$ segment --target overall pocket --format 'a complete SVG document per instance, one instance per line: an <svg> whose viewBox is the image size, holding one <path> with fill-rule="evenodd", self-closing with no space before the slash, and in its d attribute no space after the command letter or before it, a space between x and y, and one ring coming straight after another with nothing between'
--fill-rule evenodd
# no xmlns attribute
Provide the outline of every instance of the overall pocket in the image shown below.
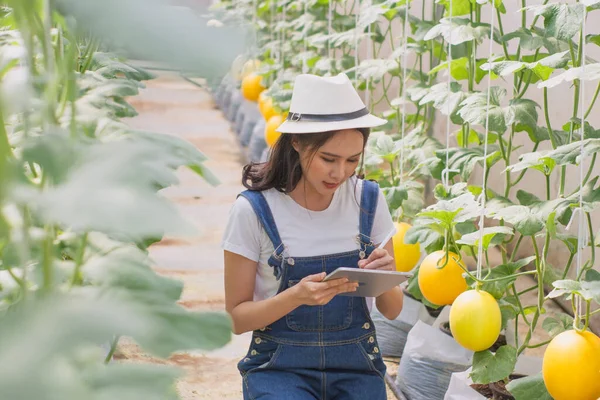
<svg viewBox="0 0 600 400"><path fill-rule="evenodd" d="M260 369L266 369L272 367L276 360L278 355L281 350L281 345L272 341L255 336L253 338L246 356L238 362L237 366L239 371L243 376L253 371Z"/></svg>
<svg viewBox="0 0 600 400"><path fill-rule="evenodd" d="M379 346L376 339L375 332L373 332L370 336L364 339L357 343L357 345L360 349L365 359L369 364L374 372L377 372L383 379L387 369L380 352Z"/></svg>
<svg viewBox="0 0 600 400"><path fill-rule="evenodd" d="M323 306L312 306L304 305L297 308L286 315L286 322L288 327L295 331L337 331L346 329L351 325L354 300L354 297L336 295L329 303ZM290 288L297 284L300 280L290 280L287 287Z"/></svg>

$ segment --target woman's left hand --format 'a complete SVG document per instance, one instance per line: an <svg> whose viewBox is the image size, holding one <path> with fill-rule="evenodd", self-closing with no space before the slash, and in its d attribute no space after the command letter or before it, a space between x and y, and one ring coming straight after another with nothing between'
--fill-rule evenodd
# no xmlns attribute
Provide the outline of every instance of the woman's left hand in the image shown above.
<svg viewBox="0 0 600 400"><path fill-rule="evenodd" d="M364 269L369 269L384 270L395 271L396 269L395 262L394 258L390 255L386 249L380 248L376 248L372 252L367 259L360 260L358 263L359 268Z"/></svg>

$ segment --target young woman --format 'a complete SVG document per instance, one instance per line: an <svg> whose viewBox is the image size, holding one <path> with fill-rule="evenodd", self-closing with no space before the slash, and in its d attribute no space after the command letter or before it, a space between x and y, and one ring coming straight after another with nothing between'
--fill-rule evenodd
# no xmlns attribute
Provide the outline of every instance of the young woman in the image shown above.
<svg viewBox="0 0 600 400"><path fill-rule="evenodd" d="M395 270L392 240L388 241L381 249L375 247L396 231L383 194L375 183L357 178L355 172L358 168L371 128L387 122L369 113L345 74L327 78L304 74L296 77L288 119L277 129L282 133L266 164L252 164L244 167L243 182L248 189L238 197L232 208L222 245L224 249L226 308L232 319L234 334L252 331L252 340L247 355L237 364L243 379L244 399L330 400L355 399L383 400L387 399L384 378L386 369L381 357L370 312L373 299L344 295L356 291L356 284L342 279L323 282L325 276L339 267ZM402 308L402 291L397 287L375 298L377 308L389 319L396 319Z"/></svg>

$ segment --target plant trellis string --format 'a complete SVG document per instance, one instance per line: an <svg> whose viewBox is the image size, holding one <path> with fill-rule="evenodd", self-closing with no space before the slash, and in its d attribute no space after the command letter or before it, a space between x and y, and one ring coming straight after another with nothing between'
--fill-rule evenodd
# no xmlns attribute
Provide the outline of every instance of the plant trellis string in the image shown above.
<svg viewBox="0 0 600 400"><path fill-rule="evenodd" d="M401 142L399 166L399 174L400 184L403 184L404 151L404 138L405 132L406 110L406 86L408 82L407 77L407 48L408 38L409 16L409 1L406 1L405 8L404 28L403 37L402 62L403 66L403 72L402 77L403 81L402 86L402 109L401 132Z"/></svg>
<svg viewBox="0 0 600 400"><path fill-rule="evenodd" d="M491 93L491 69L487 75L487 88L486 111L485 133L484 146L482 184L482 193L480 194L481 210L479 225L479 232L478 253L476 275L477 279L480 280L482 272L483 247L484 233L484 224L486 201L487 181L486 177L487 173L487 155L489 131L489 112ZM492 60L493 50L493 39L495 19L495 12L491 11L491 23L488 60ZM490 3L493 9L494 5L492 0Z"/></svg>
<svg viewBox="0 0 600 400"><path fill-rule="evenodd" d="M441 173L441 178L443 186L447 191L449 188L449 173L458 171L449 168L449 162L450 134L450 126L452 110L448 108L447 112L448 112L446 128L446 158L445 167ZM451 48L452 36L450 33L450 38L448 41L448 47L447 58L448 66L447 71L448 75L447 88L447 104L451 104L448 101L450 97L451 93L451 81L452 83L451 66L452 61ZM451 24L453 14L453 1L451 0L449 2L449 20Z"/></svg>
<svg viewBox="0 0 600 400"><path fill-rule="evenodd" d="M587 235L585 235L583 197L584 167L585 156L584 152L585 128L585 108L584 104L585 98L585 82L586 48L585 44L586 32L586 27L587 7L584 5L582 24L581 30L582 30L581 56L580 95L581 110L580 133L580 145L579 180L579 200L578 243L578 247L576 265L576 276L578 281L581 277L582 261L582 250L587 247ZM581 296L577 296L576 309L574 321L578 325L582 309Z"/></svg>

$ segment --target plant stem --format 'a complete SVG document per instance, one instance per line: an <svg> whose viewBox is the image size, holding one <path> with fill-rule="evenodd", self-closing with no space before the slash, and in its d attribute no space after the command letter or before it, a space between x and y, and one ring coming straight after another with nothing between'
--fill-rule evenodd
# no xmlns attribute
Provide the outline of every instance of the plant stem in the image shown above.
<svg viewBox="0 0 600 400"><path fill-rule="evenodd" d="M508 276L506 276L498 278L482 280L482 282L488 283L489 282L495 282L509 279L513 279L515 277L526 275L530 275L535 274L538 272L536 271L528 271L524 272L518 273Z"/></svg>
<svg viewBox="0 0 600 400"><path fill-rule="evenodd" d="M555 149L557 148L556 138L555 140L549 116L548 96L548 92L547 87L544 87L543 93L544 105L544 115L549 137L552 144L552 148Z"/></svg>
<svg viewBox="0 0 600 400"><path fill-rule="evenodd" d="M552 341L552 339L548 339L550 340L547 340L537 344L529 345L526 347L531 348L538 348L546 345Z"/></svg>
<svg viewBox="0 0 600 400"><path fill-rule="evenodd" d="M54 236L54 230L51 225L47 225L45 229L45 237L43 249L43 261L42 265L43 271L43 291L48 293L52 290L53 282L53 253L52 255Z"/></svg>
<svg viewBox="0 0 600 400"><path fill-rule="evenodd" d="M520 296L531 291L535 289L537 289L537 285L535 285L530 287L526 289L525 289L522 291L517 293L518 296Z"/></svg>
<svg viewBox="0 0 600 400"><path fill-rule="evenodd" d="M120 336L115 336L111 344L111 348L110 348L109 352L106 357L104 363L107 364L111 361L118 344L118 342L120 338Z"/></svg>
<svg viewBox="0 0 600 400"><path fill-rule="evenodd" d="M580 80L575 80L573 83L575 87L573 99L574 101L572 116L573 119L577 117L579 105ZM561 166L561 177L560 184L559 197L564 197L564 193L566 180L566 165ZM573 65L573 67L577 67L579 64L574 53L573 45L569 41L569 47ZM570 124L569 143L571 143L573 138L574 125L573 123ZM582 49L580 44L580 46L580 52Z"/></svg>
<svg viewBox="0 0 600 400"><path fill-rule="evenodd" d="M564 271L563 272L562 279L565 279L566 277L567 276L572 264L572 262L576 253L571 253L568 261Z"/></svg>
<svg viewBox="0 0 600 400"><path fill-rule="evenodd" d="M519 308L519 312L520 314L523 318L525 323L529 326L531 324L527 318L521 301L519 296L518 296L515 283L514 282L511 284L511 288L516 301Z"/></svg>
<svg viewBox="0 0 600 400"><path fill-rule="evenodd" d="M505 36L504 35L504 32L501 15L499 8L498 8L494 6L497 16L498 23L498 27L501 37ZM503 39L502 44L503 49L506 59L509 60L510 58L507 46L506 47L506 43Z"/></svg>
<svg viewBox="0 0 600 400"><path fill-rule="evenodd" d="M533 245L536 255L536 267L538 283L538 300L537 307L534 314L533 319L530 325L525 339L523 343L519 348L517 352L517 356L521 354L527 347L537 324L543 305L544 300L543 279L543 272L541 264L544 260L540 258L540 255L537 243L536 242L535 237L531 236Z"/></svg>
<svg viewBox="0 0 600 400"><path fill-rule="evenodd" d="M523 235L520 235L514 248L510 258L510 262L513 262L514 258L514 257L517 253L521 243L524 237Z"/></svg>
<svg viewBox="0 0 600 400"><path fill-rule="evenodd" d="M80 246L77 252L75 262L75 266L74 271L71 282L71 287L82 283L81 275L81 272L80 272L87 244L88 233L86 232L81 236Z"/></svg>
<svg viewBox="0 0 600 400"><path fill-rule="evenodd" d="M595 265L595 242L593 229L593 225L590 214L589 212L586 212L586 215L588 226L590 238L591 256L590 264L593 266Z"/></svg>
<svg viewBox="0 0 600 400"><path fill-rule="evenodd" d="M551 198L550 175L546 174L545 173L546 181L546 190L547 200L549 201Z"/></svg>

